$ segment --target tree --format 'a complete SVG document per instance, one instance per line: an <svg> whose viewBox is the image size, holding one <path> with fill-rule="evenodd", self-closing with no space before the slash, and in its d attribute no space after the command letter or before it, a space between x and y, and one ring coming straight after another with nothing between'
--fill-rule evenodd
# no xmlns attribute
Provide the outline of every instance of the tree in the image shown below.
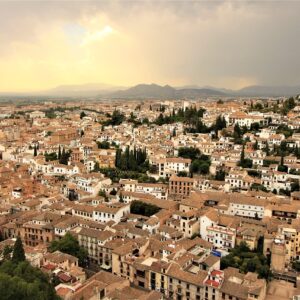
<svg viewBox="0 0 300 300"><path fill-rule="evenodd" d="M192 162L190 169L191 174L196 173L202 174L204 175L209 173L210 161L205 161L198 159L197 159Z"/></svg>
<svg viewBox="0 0 300 300"><path fill-rule="evenodd" d="M187 172L183 171L181 171L177 173L177 176L180 177L187 177L188 176Z"/></svg>
<svg viewBox="0 0 300 300"><path fill-rule="evenodd" d="M300 261L294 261L292 265L293 269L297 271L298 272L300 272Z"/></svg>
<svg viewBox="0 0 300 300"><path fill-rule="evenodd" d="M156 124L160 126L164 124L165 122L165 121L164 117L162 113L161 112L155 122Z"/></svg>
<svg viewBox="0 0 300 300"><path fill-rule="evenodd" d="M39 269L31 266L28 262L24 261L18 263L10 261L6 261L1 264L0 269L0 294L1 299L6 300L15 300L19 299L26 300L39 300L43 299L52 300L58 300L60 299L56 294L54 287L50 284L49 279L46 274L45 274Z"/></svg>
<svg viewBox="0 0 300 300"><path fill-rule="evenodd" d="M243 165L245 160L245 151L244 146L243 144L241 153L240 158L240 165Z"/></svg>
<svg viewBox="0 0 300 300"><path fill-rule="evenodd" d="M257 102L254 106L254 109L260 110L263 109L263 105L262 104L258 102L258 104Z"/></svg>
<svg viewBox="0 0 300 300"><path fill-rule="evenodd" d="M100 169L99 162L96 161L94 167L93 172L100 172Z"/></svg>
<svg viewBox="0 0 300 300"><path fill-rule="evenodd" d="M155 205L150 204L135 200L131 202L130 211L130 212L134 214L138 214L150 217L151 216L158 212L161 209Z"/></svg>
<svg viewBox="0 0 300 300"><path fill-rule="evenodd" d="M122 193L120 193L119 200L120 203L124 203L124 199Z"/></svg>
<svg viewBox="0 0 300 300"><path fill-rule="evenodd" d="M251 190L253 190L267 192L267 189L264 185L256 183L253 183L251 186Z"/></svg>
<svg viewBox="0 0 300 300"><path fill-rule="evenodd" d="M53 153L46 153L44 154L46 161L50 161L57 160L57 153L55 152L51 152Z"/></svg>
<svg viewBox="0 0 300 300"><path fill-rule="evenodd" d="M103 141L101 142L97 142L98 149L109 149L110 147L110 143L107 141Z"/></svg>
<svg viewBox="0 0 300 300"><path fill-rule="evenodd" d="M291 185L291 192L298 191L300 190L299 180L296 180L292 182Z"/></svg>
<svg viewBox="0 0 300 300"><path fill-rule="evenodd" d="M257 249L251 251L248 246L245 242L241 242L239 245L232 249L230 253L226 256L221 258L221 269L224 269L230 267L238 268L242 273L253 272L257 272L260 278L264 278L269 281L272 275L270 269L268 259L261 253L261 249Z"/></svg>
<svg viewBox="0 0 300 300"><path fill-rule="evenodd" d="M296 105L295 101L293 97L289 97L291 98L285 100L284 102L281 110L282 114L286 115L289 111L293 109Z"/></svg>
<svg viewBox="0 0 300 300"><path fill-rule="evenodd" d="M294 150L294 154L299 160L300 156L300 152L298 146L297 144Z"/></svg>
<svg viewBox="0 0 300 300"><path fill-rule="evenodd" d="M108 200L108 197L105 191L104 190L100 190L98 193L98 196L102 197L106 200L104 201Z"/></svg>
<svg viewBox="0 0 300 300"><path fill-rule="evenodd" d="M253 147L255 149L253 150L258 150L258 140L256 140Z"/></svg>
<svg viewBox="0 0 300 300"><path fill-rule="evenodd" d="M58 158L60 161L61 157L61 148L59 144L58 154Z"/></svg>
<svg viewBox="0 0 300 300"><path fill-rule="evenodd" d="M259 130L260 126L260 124L256 122L251 124L250 129L251 131L255 131L255 132Z"/></svg>
<svg viewBox="0 0 300 300"><path fill-rule="evenodd" d="M37 146L35 144L34 149L34 157L38 156L37 155Z"/></svg>
<svg viewBox="0 0 300 300"><path fill-rule="evenodd" d="M173 128L172 137L176 137L176 128Z"/></svg>
<svg viewBox="0 0 300 300"><path fill-rule="evenodd" d="M277 169L278 171L282 172L286 172L288 171L288 167L284 165L284 159L283 152L281 156L280 164Z"/></svg>
<svg viewBox="0 0 300 300"><path fill-rule="evenodd" d="M61 154L61 158L59 159L59 163L62 164L63 164L67 165L70 157L71 155L71 151L65 151L65 149L64 147Z"/></svg>
<svg viewBox="0 0 300 300"><path fill-rule="evenodd" d="M280 148L281 156L283 156L287 150L287 142L286 141L282 141L280 144Z"/></svg>
<svg viewBox="0 0 300 300"><path fill-rule="evenodd" d="M252 160L247 158L245 158L244 145L243 145L240 157L240 160L238 165L242 167L243 168L251 168L252 166Z"/></svg>
<svg viewBox="0 0 300 300"><path fill-rule="evenodd" d="M77 239L72 235L69 232L65 234L65 236L61 239L52 241L49 247L49 251L52 252L57 251L57 250L74 256L78 258L79 262L79 265L84 266L85 266L87 258L87 253L85 249L79 245L79 243Z"/></svg>
<svg viewBox="0 0 300 300"><path fill-rule="evenodd" d="M224 170L219 170L216 172L215 179L215 180L222 181L226 180L225 179L225 176L226 174Z"/></svg>
<svg viewBox="0 0 300 300"><path fill-rule="evenodd" d="M236 123L234 127L234 137L235 139L240 138L241 138L242 134L241 128L240 127L238 123Z"/></svg>
<svg viewBox="0 0 300 300"><path fill-rule="evenodd" d="M119 111L118 110L114 110L113 114L112 114L110 119L104 122L103 125L107 126L111 125L113 126L120 125L125 119L125 115Z"/></svg>
<svg viewBox="0 0 300 300"><path fill-rule="evenodd" d="M179 157L188 158L192 160L194 160L200 156L200 150L198 148L190 147L180 147L178 150L178 155Z"/></svg>
<svg viewBox="0 0 300 300"><path fill-rule="evenodd" d="M266 143L266 148L265 146L264 150L266 154L266 156L269 156L270 154L269 145L267 141Z"/></svg>
<svg viewBox="0 0 300 300"><path fill-rule="evenodd" d="M115 165L118 169L125 171L134 171L138 172L145 173L149 170L149 163L147 159L147 156L146 149L139 149L133 148L135 149L131 150L127 147L124 152L120 149L119 148L116 152Z"/></svg>
<svg viewBox="0 0 300 300"><path fill-rule="evenodd" d="M22 242L20 237L18 236L15 243L13 248L12 261L18 263L26 260L25 255L25 254Z"/></svg>
<svg viewBox="0 0 300 300"><path fill-rule="evenodd" d="M83 110L80 114L80 119L84 119L82 118L86 117L86 114Z"/></svg>
<svg viewBox="0 0 300 300"><path fill-rule="evenodd" d="M13 250L13 247L6 245L4 248L2 253L4 261L5 260L9 260L11 259L11 255Z"/></svg>
<svg viewBox="0 0 300 300"><path fill-rule="evenodd" d="M116 195L117 193L118 192L114 189L116 188L113 188L110 193L110 195Z"/></svg>
<svg viewBox="0 0 300 300"><path fill-rule="evenodd" d="M214 127L215 130L218 131L223 129L226 128L226 123L225 118L220 115L219 115L216 120Z"/></svg>
<svg viewBox="0 0 300 300"><path fill-rule="evenodd" d="M142 124L147 124L148 125L150 123L148 118L147 117L142 120Z"/></svg>
<svg viewBox="0 0 300 300"><path fill-rule="evenodd" d="M284 124L280 124L282 125L279 125L276 131L277 134L284 134L285 138L287 138L293 134L293 130L292 129L287 126L289 125Z"/></svg>

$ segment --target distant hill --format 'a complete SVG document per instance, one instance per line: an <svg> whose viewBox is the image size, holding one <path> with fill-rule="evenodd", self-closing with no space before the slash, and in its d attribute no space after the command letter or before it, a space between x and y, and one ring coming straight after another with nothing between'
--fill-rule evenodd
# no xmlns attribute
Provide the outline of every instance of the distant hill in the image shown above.
<svg viewBox="0 0 300 300"><path fill-rule="evenodd" d="M263 97L294 96L300 94L300 85L296 86L263 86L255 85L246 87L239 90L233 90L208 86L201 87L196 85L192 85L180 87L173 87L169 85L162 86L155 84L139 84L129 88L99 83L88 83L90 84L74 85L62 85L48 90L36 92L0 92L0 97L51 97L65 97L78 98L82 97L114 99L169 99L193 99L206 96L233 97Z"/></svg>
<svg viewBox="0 0 300 300"><path fill-rule="evenodd" d="M100 94L107 94L112 92L118 90L122 89L124 87L109 85L110 84L94 83L88 83L90 84L74 85L62 85L46 91L39 92L39 94L52 96L56 96L75 97L82 96L91 97L96 96Z"/></svg>
<svg viewBox="0 0 300 300"><path fill-rule="evenodd" d="M300 85L298 86L261 86L257 85L255 86L251 86L243 88L237 91L233 91L233 94L236 94L242 96L293 96L299 94L300 94Z"/></svg>
<svg viewBox="0 0 300 300"><path fill-rule="evenodd" d="M234 96L255 97L267 97L290 96L294 96L300 94L300 85L298 86L266 86L254 85L252 86L244 87L244 88L237 90L228 89L222 88L217 88L209 86L204 88L211 90L220 92L228 96Z"/></svg>
<svg viewBox="0 0 300 300"><path fill-rule="evenodd" d="M168 85L162 86L155 84L140 84L135 86L128 89L124 90L117 91L109 94L106 96L113 98L131 99L136 98L157 98L161 99L188 98L195 98L201 96L225 96L226 94L220 91L210 89L194 88L190 88L176 89Z"/></svg>
<svg viewBox="0 0 300 300"><path fill-rule="evenodd" d="M133 87L129 88L125 90L120 90L109 94L108 96L112 97L113 98L174 98L176 90L172 87L168 85L162 86L155 84L140 84Z"/></svg>
<svg viewBox="0 0 300 300"><path fill-rule="evenodd" d="M226 94L224 92L213 89L203 88L191 88L187 89L180 89L176 91L177 97L182 98L195 98L201 96L226 96Z"/></svg>

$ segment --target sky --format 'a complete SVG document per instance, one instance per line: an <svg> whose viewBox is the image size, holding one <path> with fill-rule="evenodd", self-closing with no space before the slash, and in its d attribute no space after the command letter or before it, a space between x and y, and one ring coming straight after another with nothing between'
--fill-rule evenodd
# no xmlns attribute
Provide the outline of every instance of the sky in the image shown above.
<svg viewBox="0 0 300 300"><path fill-rule="evenodd" d="M300 1L244 1L240 0L230 1L141 1L54 1L17 1L1 0L0 5L0 92L35 91L47 90L60 85L95 83L102 83L120 86L130 86L141 83L169 84L175 86L193 85L222 87L236 89L251 85L300 85L300 28L299 23Z"/></svg>

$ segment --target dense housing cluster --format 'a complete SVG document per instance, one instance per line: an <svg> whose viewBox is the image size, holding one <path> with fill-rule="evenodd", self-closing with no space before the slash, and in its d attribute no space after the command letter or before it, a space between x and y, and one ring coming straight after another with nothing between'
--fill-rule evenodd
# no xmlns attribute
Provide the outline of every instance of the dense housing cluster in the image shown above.
<svg viewBox="0 0 300 300"><path fill-rule="evenodd" d="M47 291L48 299L129 299L150 300L163 299L186 300L240 300L289 299L300 294L298 287L298 273L300 269L300 105L299 96L288 98L208 99L191 100L69 101L23 102L15 104L1 103L0 118L0 274L12 288L17 285L12 269L24 267L37 276L40 286ZM31 277L23 274L19 280L29 285L30 295L33 290ZM23 253L24 258L14 261L16 251Z"/></svg>

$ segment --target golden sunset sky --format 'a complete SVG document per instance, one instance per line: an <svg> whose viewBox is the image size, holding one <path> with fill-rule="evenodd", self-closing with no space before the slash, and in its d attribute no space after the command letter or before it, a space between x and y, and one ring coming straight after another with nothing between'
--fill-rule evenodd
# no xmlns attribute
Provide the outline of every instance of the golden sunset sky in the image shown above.
<svg viewBox="0 0 300 300"><path fill-rule="evenodd" d="M281 85L292 85L300 83L299 39L300 35L299 17L300 5L299 1L126 1L0 1L0 91L38 91L52 88L59 85L95 83L103 83L121 86L127 86L143 83L169 84L175 86L195 84L202 86L208 85L235 89L254 84Z"/></svg>

